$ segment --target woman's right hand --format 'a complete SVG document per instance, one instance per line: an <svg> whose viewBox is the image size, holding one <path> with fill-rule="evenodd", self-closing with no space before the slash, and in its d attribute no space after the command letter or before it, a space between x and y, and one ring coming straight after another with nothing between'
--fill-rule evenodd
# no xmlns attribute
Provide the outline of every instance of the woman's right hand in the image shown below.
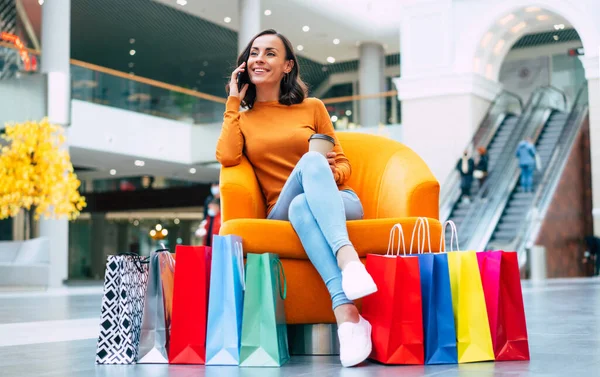
<svg viewBox="0 0 600 377"><path fill-rule="evenodd" d="M244 84L240 91L238 88L238 74L245 71L246 66L246 62L244 62L235 69L232 73L229 85L229 96L233 96L237 97L242 101L245 97L249 84Z"/></svg>

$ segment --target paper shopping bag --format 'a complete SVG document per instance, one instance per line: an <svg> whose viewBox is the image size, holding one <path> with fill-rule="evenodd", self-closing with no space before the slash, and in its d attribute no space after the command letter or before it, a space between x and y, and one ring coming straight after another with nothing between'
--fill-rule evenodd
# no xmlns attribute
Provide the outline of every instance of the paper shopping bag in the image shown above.
<svg viewBox="0 0 600 377"><path fill-rule="evenodd" d="M263 254L247 254L246 275L246 287L243 310L242 335L240 358L240 366L247 367L280 367L289 360L289 354L284 304L287 288L284 271L278 256L270 253Z"/></svg>
<svg viewBox="0 0 600 377"><path fill-rule="evenodd" d="M148 285L144 305L144 311L141 332L141 336L138 351L139 363L168 363L168 345L170 317L167 321L166 314L166 302L163 287L161 268L161 263L166 264L174 265L174 261L167 249L160 249L150 256ZM168 280L168 275L164 275Z"/></svg>
<svg viewBox="0 0 600 377"><path fill-rule="evenodd" d="M454 251L447 253L451 286L452 298L457 340L458 359L459 363L494 360L494 356L486 306L476 253L472 251ZM444 236L446 223L442 230L442 237ZM453 225L453 235L457 232Z"/></svg>
<svg viewBox="0 0 600 377"><path fill-rule="evenodd" d="M455 323L450 285L450 277L448 267L448 256L444 254L422 254L418 256L419 262L421 282L425 352L425 364L454 364L458 362Z"/></svg>
<svg viewBox="0 0 600 377"><path fill-rule="evenodd" d="M169 364L204 364L206 353L206 335L207 313L209 294L211 251L211 247L199 246L188 246L176 245L176 260L173 299L173 309L171 327L171 334L169 350Z"/></svg>
<svg viewBox="0 0 600 377"><path fill-rule="evenodd" d="M241 238L233 235L226 236L214 236L212 244L212 255L210 293L209 298L206 350L206 365L238 365L240 358L242 319L244 296L244 263Z"/></svg>
<svg viewBox="0 0 600 377"><path fill-rule="evenodd" d="M107 260L102 304L100 329L95 360L95 364L133 364L137 359L137 352L139 340L148 275L148 265L147 258L134 255L110 255Z"/></svg>
<svg viewBox="0 0 600 377"><path fill-rule="evenodd" d="M373 278L378 289L377 292L363 298L362 307L362 316L372 325L372 352L369 358L385 364L424 364L424 348L421 292L419 262L417 256L400 256L398 247L396 254L390 253L394 242L394 232L397 228L400 233L400 242L404 247L404 239L401 225L397 224L391 229L387 255L367 254L366 263L366 269Z"/></svg>
<svg viewBox="0 0 600 377"><path fill-rule="evenodd" d="M530 360L525 314L520 279L519 265L516 252L492 251L477 253L487 310L490 329L495 357L496 361L519 360Z"/></svg>

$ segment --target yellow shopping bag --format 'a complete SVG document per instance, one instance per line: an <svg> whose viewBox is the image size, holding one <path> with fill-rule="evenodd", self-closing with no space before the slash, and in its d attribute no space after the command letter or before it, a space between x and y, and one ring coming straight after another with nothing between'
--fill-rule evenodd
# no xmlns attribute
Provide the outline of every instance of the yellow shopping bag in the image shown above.
<svg viewBox="0 0 600 377"><path fill-rule="evenodd" d="M448 261L457 341L458 359L459 363L494 360L494 354L485 300L476 252L472 251L453 251L448 253ZM453 239L456 238L456 249L459 250L456 227L452 221L447 221L444 225L442 231L442 239L444 238L446 226L451 224L452 234L450 248L452 248ZM445 243L440 242L440 250L445 249Z"/></svg>

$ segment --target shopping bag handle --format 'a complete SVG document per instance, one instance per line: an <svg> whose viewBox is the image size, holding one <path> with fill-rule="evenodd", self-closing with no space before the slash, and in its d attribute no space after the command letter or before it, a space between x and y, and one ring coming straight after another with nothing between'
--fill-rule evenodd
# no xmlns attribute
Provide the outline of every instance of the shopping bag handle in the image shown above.
<svg viewBox="0 0 600 377"><path fill-rule="evenodd" d="M386 256L394 256L393 247L395 240L395 229L398 229L399 233L399 238L397 248L395 255L399 257L400 251L400 243L402 244L402 248L405 256L406 255L405 244L405 240L402 226L400 223L396 223L391 229L389 238L388 247L386 254Z"/></svg>
<svg viewBox="0 0 600 377"><path fill-rule="evenodd" d="M274 262L278 271L278 282L279 292L281 299L285 300L287 296L287 282L284 270L282 264L281 260L277 257L278 258L273 260L273 261ZM281 277L283 277L283 292L282 290L281 279L282 281Z"/></svg>
<svg viewBox="0 0 600 377"><path fill-rule="evenodd" d="M425 252L425 242L427 239L428 248L430 253L432 252L431 247L431 241L430 226L427 217L420 217L416 220L411 239L410 254L412 254L412 249L416 230L417 234L417 253L421 254ZM421 231L423 231L423 238L421 238Z"/></svg>
<svg viewBox="0 0 600 377"><path fill-rule="evenodd" d="M149 259L145 258L144 258L138 254L130 252L121 252L116 255L123 256L128 256L132 257L135 263L136 267L140 273L144 273L142 266L142 264L149 264Z"/></svg>
<svg viewBox="0 0 600 377"><path fill-rule="evenodd" d="M244 259L243 246L241 242L235 242L234 245L234 250L235 252L238 265L238 268L244 292L246 288L245 279Z"/></svg>
<svg viewBox="0 0 600 377"><path fill-rule="evenodd" d="M458 234L457 229L455 224L452 220L448 220L443 224L440 239L440 251L446 252L445 236L446 226L450 224L451 230L450 251L458 251L460 250L458 238ZM452 250L454 240L456 240L456 250ZM442 244L443 246L443 251L442 248Z"/></svg>

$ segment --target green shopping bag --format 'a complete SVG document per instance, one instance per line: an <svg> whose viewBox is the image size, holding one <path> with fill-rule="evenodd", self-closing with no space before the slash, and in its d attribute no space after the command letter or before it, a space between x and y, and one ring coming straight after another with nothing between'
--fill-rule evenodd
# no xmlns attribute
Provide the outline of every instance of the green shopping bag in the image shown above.
<svg viewBox="0 0 600 377"><path fill-rule="evenodd" d="M278 255L270 253L260 254L248 254L247 255L246 272L246 287L243 311L241 348L240 353L240 367L280 367L289 360L287 329L285 319L284 301L287 290L287 285L282 265Z"/></svg>

